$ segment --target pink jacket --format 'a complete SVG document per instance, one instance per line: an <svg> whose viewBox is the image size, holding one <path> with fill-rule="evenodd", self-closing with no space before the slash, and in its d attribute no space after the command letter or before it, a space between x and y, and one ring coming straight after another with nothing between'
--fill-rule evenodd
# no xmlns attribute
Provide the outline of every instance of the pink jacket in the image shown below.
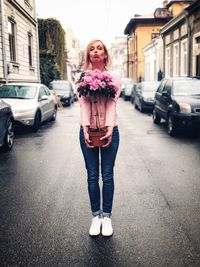
<svg viewBox="0 0 200 267"><path fill-rule="evenodd" d="M113 78L115 82L118 89L115 98L109 97L110 98L103 97L99 97L97 98L97 102L95 105L93 97L89 96L80 96L79 101L81 109L81 125L84 126L88 126L91 128L97 128L96 123L96 116L95 116L97 112L96 107L98 108L100 127L101 128L105 127L106 126L117 126L116 104L120 94L121 88L120 80L117 76L113 75Z"/></svg>

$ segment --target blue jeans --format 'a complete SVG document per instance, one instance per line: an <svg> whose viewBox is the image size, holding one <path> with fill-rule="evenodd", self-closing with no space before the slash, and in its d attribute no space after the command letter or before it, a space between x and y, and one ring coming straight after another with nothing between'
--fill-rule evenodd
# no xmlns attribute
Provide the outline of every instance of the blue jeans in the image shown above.
<svg viewBox="0 0 200 267"><path fill-rule="evenodd" d="M87 168L88 185L88 189L91 207L92 213L94 217L102 213L101 208L99 180L99 166L101 166L101 172L103 184L102 193L102 198L103 202L102 204L103 216L111 216L112 206L113 202L114 186L114 168L115 160L119 144L119 133L118 128L116 125L113 130L112 142L109 147L103 148L102 147L88 148L85 143L83 131L82 126L80 129L80 143L85 162L86 170ZM101 155L101 160L99 159Z"/></svg>

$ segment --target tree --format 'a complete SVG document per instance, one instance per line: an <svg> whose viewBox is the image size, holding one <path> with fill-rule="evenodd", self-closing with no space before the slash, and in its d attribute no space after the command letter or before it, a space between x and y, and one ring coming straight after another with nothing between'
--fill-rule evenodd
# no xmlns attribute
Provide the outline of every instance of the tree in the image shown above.
<svg viewBox="0 0 200 267"><path fill-rule="evenodd" d="M48 19L38 19L38 28L39 40L40 60L40 64L41 82L48 86L50 81L57 79L63 79L66 70L65 57L65 33L59 21L55 19L50 18Z"/></svg>

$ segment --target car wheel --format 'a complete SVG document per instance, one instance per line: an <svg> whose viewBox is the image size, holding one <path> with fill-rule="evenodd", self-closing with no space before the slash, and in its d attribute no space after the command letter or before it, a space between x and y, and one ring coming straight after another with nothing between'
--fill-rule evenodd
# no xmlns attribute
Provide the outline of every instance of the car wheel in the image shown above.
<svg viewBox="0 0 200 267"><path fill-rule="evenodd" d="M34 123L33 127L33 131L36 132L37 132L40 126L41 122L41 114L39 110L38 110L35 115Z"/></svg>
<svg viewBox="0 0 200 267"><path fill-rule="evenodd" d="M69 108L71 105L71 99L69 99L67 105Z"/></svg>
<svg viewBox="0 0 200 267"><path fill-rule="evenodd" d="M167 126L168 134L171 136L175 136L177 132L177 129L174 122L173 118L171 114L169 114L167 122Z"/></svg>
<svg viewBox="0 0 200 267"><path fill-rule="evenodd" d="M135 109L138 109L138 107L136 103L136 100L134 98L134 105Z"/></svg>
<svg viewBox="0 0 200 267"><path fill-rule="evenodd" d="M4 139L4 141L3 145L1 149L4 151L7 151L12 149L14 141L14 124L13 120L10 119L8 122L6 132Z"/></svg>
<svg viewBox="0 0 200 267"><path fill-rule="evenodd" d="M144 112L144 108L143 107L142 102L140 102L140 107L139 108L142 113Z"/></svg>
<svg viewBox="0 0 200 267"><path fill-rule="evenodd" d="M161 120L160 116L158 115L154 107L153 112L153 121L155 124L159 124Z"/></svg>
<svg viewBox="0 0 200 267"><path fill-rule="evenodd" d="M57 113L57 108L55 106L54 109L51 119L53 121L57 120L56 119Z"/></svg>

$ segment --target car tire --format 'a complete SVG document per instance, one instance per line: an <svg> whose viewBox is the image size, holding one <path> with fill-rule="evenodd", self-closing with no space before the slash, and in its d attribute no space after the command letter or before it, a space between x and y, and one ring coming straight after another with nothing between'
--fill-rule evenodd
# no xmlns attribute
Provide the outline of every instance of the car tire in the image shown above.
<svg viewBox="0 0 200 267"><path fill-rule="evenodd" d="M2 151L8 151L12 149L14 141L14 121L11 119L10 118L7 124L6 134L5 135L3 145L1 148Z"/></svg>
<svg viewBox="0 0 200 267"><path fill-rule="evenodd" d="M176 136L177 132L177 127L175 125L173 117L170 113L167 120L167 131L170 136Z"/></svg>
<svg viewBox="0 0 200 267"><path fill-rule="evenodd" d="M35 115L33 129L34 132L37 132L41 124L41 114L39 110L38 110Z"/></svg>
<svg viewBox="0 0 200 267"><path fill-rule="evenodd" d="M153 112L153 116L152 114L153 120L153 122L156 124L160 124L161 119L157 112L156 111L154 107Z"/></svg>
<svg viewBox="0 0 200 267"><path fill-rule="evenodd" d="M136 103L136 100L134 98L134 108L137 109L138 109L138 107Z"/></svg>
<svg viewBox="0 0 200 267"><path fill-rule="evenodd" d="M140 104L139 108L140 112L144 113L142 112L144 112L144 108L142 104L142 102L140 102Z"/></svg>
<svg viewBox="0 0 200 267"><path fill-rule="evenodd" d="M51 119L51 121L55 121L57 116L57 108L55 106L54 109Z"/></svg>

